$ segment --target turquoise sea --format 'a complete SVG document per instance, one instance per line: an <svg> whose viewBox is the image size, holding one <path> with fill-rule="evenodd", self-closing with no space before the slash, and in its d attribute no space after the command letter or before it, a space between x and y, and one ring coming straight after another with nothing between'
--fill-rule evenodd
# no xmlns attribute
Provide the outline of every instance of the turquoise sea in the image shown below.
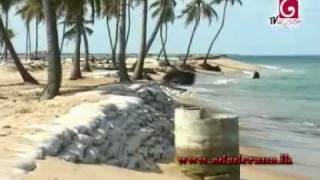
<svg viewBox="0 0 320 180"><path fill-rule="evenodd" d="M192 88L200 98L210 105L219 108L223 109L231 113L239 115L240 119L240 143L243 145L257 147L270 151L279 153L288 153L292 156L295 163L293 166L281 166L274 168L278 170L305 176L309 179L319 179L320 175L320 68L320 57L301 56L297 57L256 57L234 56L233 58L245 62L258 64L264 69L260 71L262 78L258 80L252 80L247 73L220 76L216 76L200 74L197 77L196 82Z"/></svg>

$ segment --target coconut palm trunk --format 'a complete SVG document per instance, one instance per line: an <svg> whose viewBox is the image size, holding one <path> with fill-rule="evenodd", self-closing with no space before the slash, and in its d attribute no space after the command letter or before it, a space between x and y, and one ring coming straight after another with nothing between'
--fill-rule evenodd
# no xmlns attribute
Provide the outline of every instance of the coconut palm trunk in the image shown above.
<svg viewBox="0 0 320 180"><path fill-rule="evenodd" d="M168 27L167 29L167 23L165 23L165 29L164 42L165 46L167 43L167 31ZM163 46L162 46L157 58L157 60L160 60L161 55L162 57L163 50ZM160 38L161 40L161 36L160 34Z"/></svg>
<svg viewBox="0 0 320 180"><path fill-rule="evenodd" d="M30 23L26 22L26 37L25 52L25 60L29 59L28 58L28 54L29 50L28 51L29 45L29 36L30 32L29 34L30 29L28 24Z"/></svg>
<svg viewBox="0 0 320 180"><path fill-rule="evenodd" d="M115 39L114 44L112 50L112 60L114 67L118 67L118 63L120 63L116 61L117 50L118 46L119 36L119 26L120 16L119 14L117 15L116 24Z"/></svg>
<svg viewBox="0 0 320 180"><path fill-rule="evenodd" d="M58 36L56 15L55 10L51 7L55 7L53 5L53 1L51 0L42 0L44 16L45 16L46 27L47 39L48 55L47 53L48 63L48 76L47 85L45 90L42 96L43 99L51 99L58 95L61 84L62 78L62 73L61 60L59 46L59 40Z"/></svg>
<svg viewBox="0 0 320 180"><path fill-rule="evenodd" d="M120 80L120 82L126 82L130 81L127 71L126 66L126 26L126 0L121 0L120 3L120 8L119 27L119 57L118 55L119 61Z"/></svg>
<svg viewBox="0 0 320 180"><path fill-rule="evenodd" d="M126 48L129 40L131 28L131 5L132 1L131 3L132 0L128 0L127 10L128 14L128 23L127 23L128 25L126 37Z"/></svg>
<svg viewBox="0 0 320 180"><path fill-rule="evenodd" d="M205 58L203 64L207 64L207 61L212 50L213 46L215 43L217 39L221 33L223 29L225 23L226 15L227 8L228 4L228 0L225 0L224 8L223 10L223 14L222 21L217 33L215 35L210 45Z"/></svg>
<svg viewBox="0 0 320 180"><path fill-rule="evenodd" d="M63 51L64 44L66 29L66 19L64 23L63 21L63 30L62 35L60 48L62 54Z"/></svg>
<svg viewBox="0 0 320 180"><path fill-rule="evenodd" d="M89 60L89 45L86 31L84 26L82 23L82 32L84 41L85 53L85 63L84 68L83 70L88 72L92 72L91 71Z"/></svg>
<svg viewBox="0 0 320 180"><path fill-rule="evenodd" d="M35 38L35 58L38 59L38 50L39 36L39 20L37 16L36 19L36 24L35 31L36 29Z"/></svg>
<svg viewBox="0 0 320 180"><path fill-rule="evenodd" d="M77 32L75 40L75 55L73 63L73 68L72 66L71 74L69 79L72 80L76 80L80 78L82 78L80 67L81 43L81 21L80 17L77 18L76 27L77 25L76 30Z"/></svg>
<svg viewBox="0 0 320 180"><path fill-rule="evenodd" d="M4 43L0 42L0 60L3 60L3 52L2 54L3 50L2 52L3 48L3 44Z"/></svg>
<svg viewBox="0 0 320 180"><path fill-rule="evenodd" d="M137 62L134 73L134 79L142 79L143 76L144 56L146 53L146 44L147 32L147 28L148 10L148 0L143 0L143 11L142 9L143 15L143 20L142 25L140 50L139 60Z"/></svg>
<svg viewBox="0 0 320 180"><path fill-rule="evenodd" d="M116 58L117 48L118 42L119 26L119 17L118 15L116 20L115 35L115 42L113 43L111 31L110 24L110 17L107 16L106 20L107 28L109 39L109 41L112 53L111 51L111 55L112 55L111 59L114 66L115 67L117 67Z"/></svg>
<svg viewBox="0 0 320 180"><path fill-rule="evenodd" d="M187 51L183 60L183 64L185 65L187 60L188 59L191 47L194 37L194 36L199 24L201 16L200 15L200 11L198 11L197 18L195 21L193 29L191 35L188 46Z"/></svg>
<svg viewBox="0 0 320 180"><path fill-rule="evenodd" d="M148 40L146 44L146 48L144 52L144 54L140 54L138 59L137 64L142 64L142 66L136 66L134 78L135 76L135 79L141 79L143 72L143 68L144 60L148 53L157 35L162 23L162 16L163 12L161 12L161 14L157 21L154 29L151 34L149 39Z"/></svg>
<svg viewBox="0 0 320 180"><path fill-rule="evenodd" d="M164 24L165 28L165 35L166 33L165 37L166 36L164 39L163 34L163 24L161 25L160 32L160 37L162 45L162 51L164 55L164 59L166 64L164 65L169 66L170 64L170 62L168 60L166 49L167 33L167 23Z"/></svg>
<svg viewBox="0 0 320 180"><path fill-rule="evenodd" d="M111 57L113 54L113 42L110 28L110 24L109 24L110 22L108 14L106 18L106 23L108 36L108 40L110 45L111 51ZM107 56L107 60L106 63L109 64L109 60L110 60ZM114 63L116 62L111 61ZM112 60L112 57L111 58Z"/></svg>
<svg viewBox="0 0 320 180"><path fill-rule="evenodd" d="M145 56L146 56L150 49L158 33L162 23L162 20L163 12L162 12L156 23L155 27L151 34L149 39L148 39L146 47Z"/></svg>
<svg viewBox="0 0 320 180"><path fill-rule="evenodd" d="M9 20L9 13L6 9L5 14L5 29L8 30L8 28L9 24L8 26ZM4 57L6 63L8 60L8 48L6 43L5 45L4 52Z"/></svg>
<svg viewBox="0 0 320 180"><path fill-rule="evenodd" d="M31 41L31 36L30 25L30 21L28 24L28 56L30 60L31 58L31 50L32 46ZM26 60L28 60L27 58Z"/></svg>
<svg viewBox="0 0 320 180"><path fill-rule="evenodd" d="M24 81L25 82L34 84L38 84L38 83L28 72L24 67L19 58L10 40L7 35L7 30L4 24L1 15L0 17L0 33L2 33L2 37L4 41L6 46L10 53L17 68L21 76Z"/></svg>

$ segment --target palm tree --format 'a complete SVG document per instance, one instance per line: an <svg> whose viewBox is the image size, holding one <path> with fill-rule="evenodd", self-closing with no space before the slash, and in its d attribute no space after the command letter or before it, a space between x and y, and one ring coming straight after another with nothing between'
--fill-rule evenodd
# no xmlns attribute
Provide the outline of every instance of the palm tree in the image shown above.
<svg viewBox="0 0 320 180"><path fill-rule="evenodd" d="M47 35L48 57L48 81L47 86L42 97L44 99L51 99L58 95L61 84L62 78L62 71L59 46L58 38L57 23L55 7L53 0L42 0L44 16L45 16Z"/></svg>
<svg viewBox="0 0 320 180"><path fill-rule="evenodd" d="M91 71L89 60L90 59L89 55L90 55L89 51L89 47L88 36L86 35L92 35L93 31L91 28L84 26L84 22L81 27L81 34L83 35L85 50L85 64L83 70L88 72L92 72Z"/></svg>
<svg viewBox="0 0 320 180"><path fill-rule="evenodd" d="M160 29L160 38L162 47L161 48L159 54L158 52L157 60L160 61L160 59L163 53L164 49L163 47L165 47L167 43L168 37L168 27L166 23L165 25L165 29L163 34L163 30ZM164 46L162 45L163 43L164 45Z"/></svg>
<svg viewBox="0 0 320 180"><path fill-rule="evenodd" d="M38 55L38 43L39 37L38 39L39 31L39 23L43 21L44 16L42 10L42 5L41 0L25 0L27 1L23 1L23 3L17 12L17 14L20 14L22 18L25 22L27 27L27 41L29 41L29 47L28 47L30 52L31 51L30 42L31 44L30 31L30 22L33 20L35 20L35 56L36 59ZM26 42L27 43L28 45L28 42Z"/></svg>
<svg viewBox="0 0 320 180"><path fill-rule="evenodd" d="M28 60L30 58L31 54L31 41L30 26L30 22L28 19L26 22L26 48L25 55L26 55L25 59Z"/></svg>
<svg viewBox="0 0 320 180"><path fill-rule="evenodd" d="M130 81L127 71L126 66L126 25L126 0L120 0L119 19L119 56L118 56L120 75L120 82L126 82Z"/></svg>
<svg viewBox="0 0 320 180"><path fill-rule="evenodd" d="M31 54L31 40L30 27L30 23L33 17L33 13L32 12L29 4L26 4L31 1L25 1L26 5L25 5L19 10L15 13L21 15L21 17L25 23L26 29L26 39L25 54L25 58L27 61Z"/></svg>
<svg viewBox="0 0 320 180"><path fill-rule="evenodd" d="M126 39L126 48L128 43L131 30L131 8L133 8L132 3L133 0L128 0L127 5L127 13L128 11L127 15L128 23L127 23L128 25Z"/></svg>
<svg viewBox="0 0 320 180"><path fill-rule="evenodd" d="M7 36L10 40L14 38L15 36L15 35L12 29L8 29L7 32ZM1 35L0 38L0 52L3 52L4 49L3 46L5 43L5 42L1 34L0 35ZM3 59L3 56L1 56L1 59ZM1 55L5 55L3 54L5 53L1 54Z"/></svg>
<svg viewBox="0 0 320 180"><path fill-rule="evenodd" d="M217 13L215 11L208 2L205 1L207 0L193 0L187 4L186 7L182 10L182 14L179 17L186 16L185 23L187 26L194 22L194 25L188 45L187 50L187 51L183 60L183 64L186 64L186 62L188 58L195 33L197 29L201 19L201 15L204 18L208 19L209 23L211 23L212 19L213 16L217 17Z"/></svg>
<svg viewBox="0 0 320 180"><path fill-rule="evenodd" d="M77 24L72 24L70 23L65 25L68 26L72 26L63 34L64 39L71 40L76 40L77 43L78 33L78 29L76 28L79 28L80 34L81 35L80 38L83 37L85 50L85 64L83 70L89 72L91 71L89 60L89 44L87 35L91 35L93 32L93 30L89 27L84 25L84 20L82 20L81 23L80 27L77 26Z"/></svg>
<svg viewBox="0 0 320 180"><path fill-rule="evenodd" d="M7 29L6 29L1 16L0 17L0 31L1 37L5 43L5 44L9 51L18 70L21 76L24 81L25 82L33 84L38 84L38 83L28 72L24 67L19 58L8 36L7 31L8 33Z"/></svg>
<svg viewBox="0 0 320 180"><path fill-rule="evenodd" d="M70 80L75 80L81 78L82 78L82 76L80 68L80 60L81 40L81 31L80 29L82 25L82 20L83 20L85 4L84 5L84 0L77 1L75 0L70 0L68 1L63 1L63 8L62 8L65 14L65 19L67 24L73 24L77 27L73 29L75 30L74 34L76 34L75 43L75 51L72 69L71 68Z"/></svg>
<svg viewBox="0 0 320 180"><path fill-rule="evenodd" d="M96 6L99 12L100 5L97 5L97 3L101 4L99 0L69 0L67 1L62 1L62 3L59 8L61 12L59 13L64 15L66 23L70 24L74 24L76 26L75 30L76 34L76 38L75 53L74 61L70 76L70 80L74 80L78 79L82 77L80 67L80 60L81 38L81 31L83 24L89 22L93 23L94 21ZM85 20L87 9L87 5L89 5L92 11L91 17L90 21Z"/></svg>
<svg viewBox="0 0 320 180"><path fill-rule="evenodd" d="M176 2L172 0L158 0L151 5L151 8L155 8L154 12L153 12L152 16L155 17L159 15L159 13L163 11L161 24L160 31L160 38L162 47L160 52L159 57L161 56L162 52L163 52L166 65L170 65L170 64L168 60L166 49L167 38L168 24L169 22L173 23L175 18L175 14L174 9L176 5ZM165 39L163 36L163 28L165 28Z"/></svg>
<svg viewBox="0 0 320 180"><path fill-rule="evenodd" d="M37 16L36 15L35 26L36 26L35 29L36 30L35 35L35 58L38 59L38 53L39 39L39 24L41 21L39 17Z"/></svg>
<svg viewBox="0 0 320 180"><path fill-rule="evenodd" d="M19 0L0 0L0 4L3 14L4 12L5 18L5 28L8 29L9 29L9 13L11 9ZM4 50L5 61L7 61L8 57L7 55L8 49L7 45L5 43L5 52Z"/></svg>
<svg viewBox="0 0 320 180"><path fill-rule="evenodd" d="M140 52L139 56L140 56L135 67L134 77L132 78L137 79L141 79L143 75L144 58L143 57L146 53L146 47L147 29L148 9L148 0L142 0L143 5L142 16L143 20L142 21L142 26L141 37Z"/></svg>
<svg viewBox="0 0 320 180"><path fill-rule="evenodd" d="M241 0L228 0L224 0L225 1L224 7L223 10L223 14L221 24L217 32L213 38L211 42L205 58L203 64L207 64L207 60L212 50L213 46L223 29L225 23L227 7L228 6L228 2L230 1L233 6L237 1L241 6L242 4ZM223 0L218 0L214 0L213 3L218 3L218 4L222 2Z"/></svg>
<svg viewBox="0 0 320 180"><path fill-rule="evenodd" d="M119 36L119 9L120 1L118 0L103 0L102 3L102 14L106 19L106 23L108 35L109 42L111 49L111 56L112 54L111 60L115 68L116 66L117 68L116 58L117 48ZM117 19L116 20L115 27L115 31L114 39L113 41L110 25L110 20L113 18Z"/></svg>
<svg viewBox="0 0 320 180"><path fill-rule="evenodd" d="M80 67L80 62L81 44L81 29L80 29L82 25L80 16L76 20L75 24L76 28L74 30L76 31L74 32L76 36L75 39L75 49L74 64L71 71L70 80L75 80L81 78L82 78Z"/></svg>
<svg viewBox="0 0 320 180"><path fill-rule="evenodd" d="M167 33L167 23L164 24L166 25L161 25L160 32L160 38L162 47L160 53L159 52L160 57L159 55L160 58L162 51L164 55L164 57L165 65L168 66L170 66L170 63L168 59L166 50L167 36L168 38ZM163 36L163 26L165 26L165 39Z"/></svg>
<svg viewBox="0 0 320 180"><path fill-rule="evenodd" d="M66 28L67 24L65 19L62 23L63 25L62 35L60 49L61 53L63 53L63 49L65 40L65 36L64 36L66 32Z"/></svg>
<svg viewBox="0 0 320 180"><path fill-rule="evenodd" d="M174 13L173 8L176 4L174 0L158 0L152 4L150 8L155 8L154 13L153 11L152 17L157 17L158 15L158 20L156 23L155 29L153 31L149 39L146 44L144 49L140 51L139 57L137 62L137 66L135 68L134 79L141 79L143 74L143 70L144 60L159 30L161 26L164 22L168 22L169 17L173 14L174 16ZM143 17L144 19L147 18L147 11L145 12L144 10ZM143 26L143 32L144 30L146 31L147 26Z"/></svg>

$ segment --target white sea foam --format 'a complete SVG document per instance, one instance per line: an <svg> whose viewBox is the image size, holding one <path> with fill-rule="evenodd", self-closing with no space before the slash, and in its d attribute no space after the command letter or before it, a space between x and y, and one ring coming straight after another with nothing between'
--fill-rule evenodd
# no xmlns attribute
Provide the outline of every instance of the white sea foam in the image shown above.
<svg viewBox="0 0 320 180"><path fill-rule="evenodd" d="M271 69L276 70L281 68L277 66L265 65L261 64L260 66L268 69Z"/></svg>
<svg viewBox="0 0 320 180"><path fill-rule="evenodd" d="M280 70L280 72L285 73L296 73L300 74L304 73L304 71L291 69L286 69L284 68Z"/></svg>
<svg viewBox="0 0 320 180"><path fill-rule="evenodd" d="M262 65L258 65L267 69L274 70L276 70L282 73L303 73L303 71L299 70L290 69L284 68L277 66L266 65L260 64Z"/></svg>
<svg viewBox="0 0 320 180"><path fill-rule="evenodd" d="M311 122L304 122L301 124L305 127L312 128L316 127L316 124L315 124Z"/></svg>
<svg viewBox="0 0 320 180"><path fill-rule="evenodd" d="M253 72L251 71L242 71L244 74L253 75Z"/></svg>
<svg viewBox="0 0 320 180"><path fill-rule="evenodd" d="M218 85L233 84L237 83L236 79L220 79L222 80L217 80L212 84Z"/></svg>

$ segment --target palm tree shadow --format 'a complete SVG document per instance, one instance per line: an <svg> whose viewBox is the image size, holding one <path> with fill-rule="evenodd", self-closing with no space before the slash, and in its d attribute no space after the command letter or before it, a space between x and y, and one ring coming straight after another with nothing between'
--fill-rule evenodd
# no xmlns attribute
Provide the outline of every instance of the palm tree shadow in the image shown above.
<svg viewBox="0 0 320 180"><path fill-rule="evenodd" d="M0 84L0 87L10 87L19 86L23 86L27 84L23 82L19 82L21 83L16 83L4 84Z"/></svg>
<svg viewBox="0 0 320 180"><path fill-rule="evenodd" d="M104 83L106 84L101 84L93 86L66 86L61 89L60 94L61 95L66 96L70 96L80 92L83 92L97 89L98 87L103 86L110 84L111 83Z"/></svg>

